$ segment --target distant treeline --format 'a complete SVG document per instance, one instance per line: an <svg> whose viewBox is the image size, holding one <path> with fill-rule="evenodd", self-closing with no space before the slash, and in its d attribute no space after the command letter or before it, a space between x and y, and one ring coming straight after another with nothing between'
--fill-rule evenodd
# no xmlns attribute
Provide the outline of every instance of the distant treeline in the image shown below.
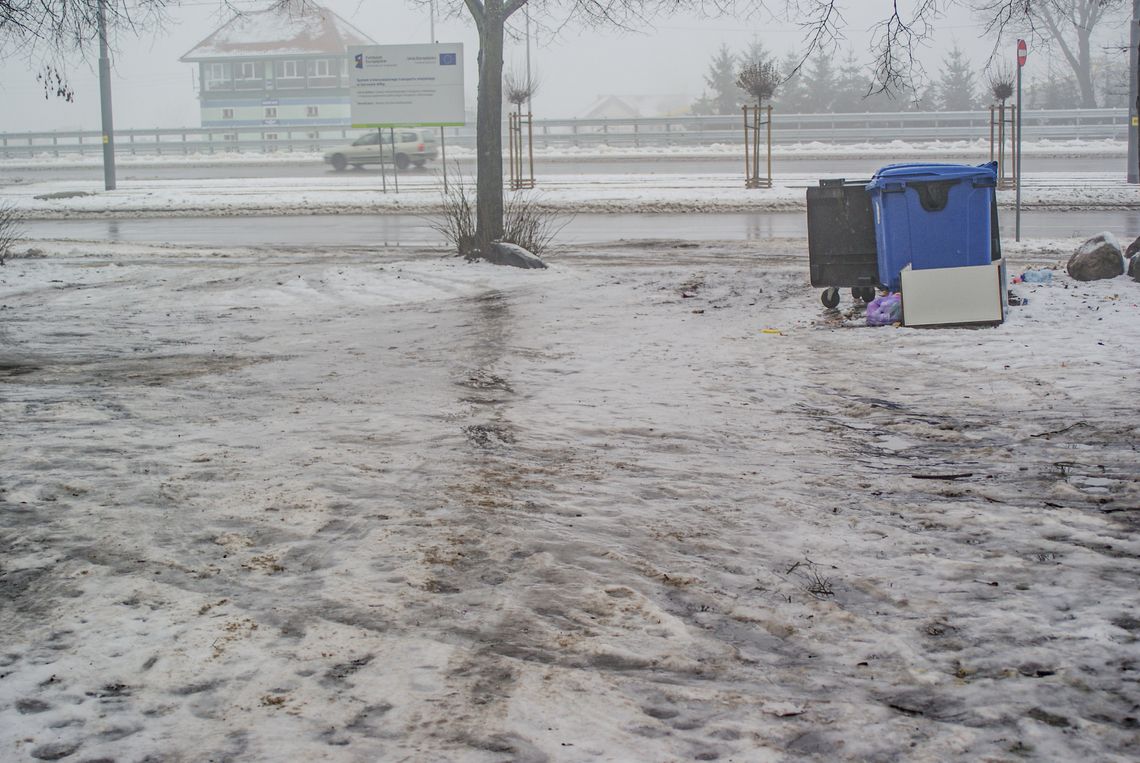
<svg viewBox="0 0 1140 763"><path fill-rule="evenodd" d="M995 84L1013 82L1015 67L985 71L973 67L962 50L955 45L935 71L927 71L928 81L913 91L886 93L877 88L870 68L849 50L838 64L834 55L817 54L804 61L796 52L789 52L777 64L782 79L772 99L772 106L783 113L825 113L978 110L998 101L993 93ZM706 92L691 105L691 112L698 115L737 114L750 99L737 85L738 74L747 63L776 61L758 41L745 50L735 54L724 44L712 58L705 76ZM1026 109L1065 109L1081 107L1081 95L1075 76L1049 60L1047 71L1027 76L1023 82L1023 101ZM1097 91L1098 107L1126 107L1128 99L1127 56L1102 56L1092 62L1092 72Z"/></svg>

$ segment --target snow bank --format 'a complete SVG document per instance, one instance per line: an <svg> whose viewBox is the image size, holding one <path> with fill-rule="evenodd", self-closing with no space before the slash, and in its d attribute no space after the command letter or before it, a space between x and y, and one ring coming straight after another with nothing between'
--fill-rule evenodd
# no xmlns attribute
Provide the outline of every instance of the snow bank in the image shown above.
<svg viewBox="0 0 1140 763"><path fill-rule="evenodd" d="M103 191L101 181L58 181L0 186L0 200L14 204L27 216L37 218L170 216L431 213L442 209L442 178L438 173L419 172L400 176L398 194L390 176L386 183L375 173L299 178L142 180L121 182L116 191ZM533 197L537 206L554 211L598 213L750 212L760 210L797 210L805 208L805 188L818 182L818 175L788 173L776 174L774 188L747 190L737 174L708 174L602 175L555 175L543 179ZM1129 185L1116 173L1072 173L1027 174L1023 181L1022 202L1025 208L1140 208L1140 187ZM1012 190L999 192L999 204L1010 206L1015 201Z"/></svg>
<svg viewBox="0 0 1140 763"><path fill-rule="evenodd" d="M936 157L978 162L989 158L989 141L980 139L973 141L939 141L911 142L898 140L870 143L838 144L814 141L801 143L778 144L774 151L776 158L798 160L819 158L858 159L877 156L892 160L918 160ZM739 144L674 145L664 146L601 145L563 146L543 145L541 138L536 140L534 156L543 161L626 160L665 158L688 159L737 157L741 150ZM304 151L254 152L224 152L181 155L178 143L170 143L165 154L117 154L116 163L125 166L204 166L306 164L323 163L323 152ZM1127 142L1111 140L1043 140L1024 142L1022 150L1024 156L1039 158L1127 157ZM9 171L50 167L101 167L101 155L95 152L85 156L54 155L50 148L46 147L32 158L16 157L0 159L0 169ZM449 161L474 162L474 149L449 144L446 149ZM628 136L614 136L624 143Z"/></svg>

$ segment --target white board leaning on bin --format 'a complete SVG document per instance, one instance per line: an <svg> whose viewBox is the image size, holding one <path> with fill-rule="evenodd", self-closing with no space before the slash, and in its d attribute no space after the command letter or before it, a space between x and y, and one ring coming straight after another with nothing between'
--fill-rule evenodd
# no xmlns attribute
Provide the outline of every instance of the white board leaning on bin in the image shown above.
<svg viewBox="0 0 1140 763"><path fill-rule="evenodd" d="M914 270L909 264L901 272L901 285L903 324L909 327L972 324L998 324L1004 321L1005 292L1003 259L984 265Z"/></svg>
<svg viewBox="0 0 1140 763"><path fill-rule="evenodd" d="M463 46L459 43L437 44L349 46L347 50L349 58L351 123L356 128L463 126L465 121L463 69Z"/></svg>

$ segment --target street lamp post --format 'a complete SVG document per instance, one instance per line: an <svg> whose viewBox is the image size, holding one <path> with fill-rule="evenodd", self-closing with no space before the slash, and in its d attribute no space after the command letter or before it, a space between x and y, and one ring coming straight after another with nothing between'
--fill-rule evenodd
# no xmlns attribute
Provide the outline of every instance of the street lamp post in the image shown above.
<svg viewBox="0 0 1140 763"><path fill-rule="evenodd" d="M97 7L97 19L100 55L99 62L99 75L101 102L103 158L105 190L114 190L116 186L111 88L106 21L105 0L99 0Z"/></svg>
<svg viewBox="0 0 1140 763"><path fill-rule="evenodd" d="M532 114L531 99L531 94L533 90L533 83L531 77L531 55L530 32L530 25L529 2L524 7L525 16L526 56L526 76L527 98L527 106L528 114ZM1140 0L1136 0L1139 4Z"/></svg>
<svg viewBox="0 0 1140 763"><path fill-rule="evenodd" d="M1140 141L1140 0L1133 0L1133 10L1130 25L1129 66L1130 95L1129 102L1128 153L1127 182L1133 184L1140 183L1140 151L1137 146Z"/></svg>

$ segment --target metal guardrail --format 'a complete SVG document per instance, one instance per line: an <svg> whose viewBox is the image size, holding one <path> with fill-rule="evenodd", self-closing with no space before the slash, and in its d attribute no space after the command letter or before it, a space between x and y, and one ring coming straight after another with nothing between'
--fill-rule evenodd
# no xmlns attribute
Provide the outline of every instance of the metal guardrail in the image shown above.
<svg viewBox="0 0 1140 763"><path fill-rule="evenodd" d="M812 142L843 143L880 142L886 140L923 141L937 140L950 141L989 139L990 114L989 110L962 112L921 112L821 114L773 114L773 142L780 143ZM114 135L117 155L202 155L236 153L321 152L359 136L365 131L338 124L299 125L228 128L178 128L117 130ZM674 117L631 119L562 119L534 120L535 148L611 146L616 148L713 145L719 143L737 144L742 138L742 116L682 116ZM1023 135L1026 140L1127 140L1129 111L1125 109L1024 111ZM7 158L102 154L101 134L97 131L57 131L49 132L0 133L0 156ZM446 145L474 148L474 125L445 129Z"/></svg>

